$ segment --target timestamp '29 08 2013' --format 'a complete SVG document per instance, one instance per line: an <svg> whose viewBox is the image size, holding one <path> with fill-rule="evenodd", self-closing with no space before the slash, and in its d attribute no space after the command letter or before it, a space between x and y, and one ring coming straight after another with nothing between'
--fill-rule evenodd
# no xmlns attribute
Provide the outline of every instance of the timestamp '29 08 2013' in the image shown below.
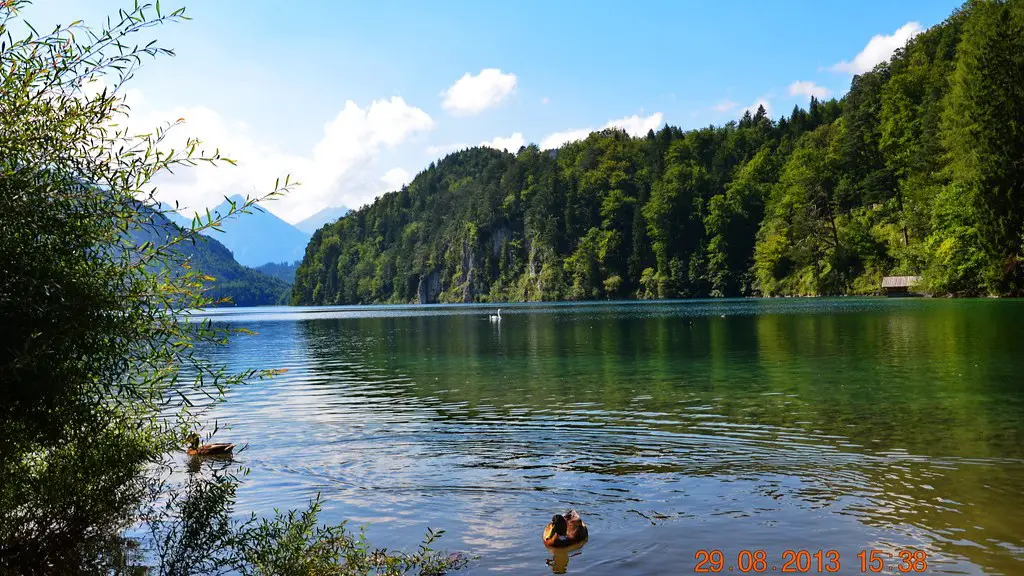
<svg viewBox="0 0 1024 576"><path fill-rule="evenodd" d="M777 573L818 574L838 573L842 568L844 562L838 550L784 550L779 558L773 558L763 549L741 549L731 558L718 549L702 549L695 552L694 573ZM917 575L928 570L928 556L924 550L902 549L893 551L873 550L860 550L852 560L846 559L847 563L853 562L861 573L869 574L890 571Z"/></svg>

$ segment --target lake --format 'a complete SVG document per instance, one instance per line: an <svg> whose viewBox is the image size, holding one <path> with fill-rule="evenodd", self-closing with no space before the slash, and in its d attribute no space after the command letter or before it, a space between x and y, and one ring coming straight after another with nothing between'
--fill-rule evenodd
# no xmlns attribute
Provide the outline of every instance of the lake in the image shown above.
<svg viewBox="0 0 1024 576"><path fill-rule="evenodd" d="M326 501L324 520L364 524L374 545L412 549L429 527L447 530L438 547L479 556L464 573L693 574L699 550L720 550L723 574L763 549L769 573L801 553L836 550L843 574L862 574L858 552L878 550L884 573L895 573L900 551L921 551L929 574L1023 574L1024 555L1024 301L841 298L558 304L503 304L500 324L488 321L496 305L216 309L208 317L257 331L207 353L232 367L287 368L281 377L235 389L214 414L225 429L216 439L249 444L236 459L252 470L239 492L239 510L270 514L274 507L301 507L319 491ZM590 526L591 539L579 552L553 557L540 540L551 514L576 508Z"/></svg>

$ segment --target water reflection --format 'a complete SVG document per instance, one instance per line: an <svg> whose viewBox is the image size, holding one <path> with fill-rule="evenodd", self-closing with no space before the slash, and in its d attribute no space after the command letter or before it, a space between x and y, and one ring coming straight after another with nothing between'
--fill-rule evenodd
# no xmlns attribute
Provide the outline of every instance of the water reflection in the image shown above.
<svg viewBox="0 0 1024 576"><path fill-rule="evenodd" d="M186 460L186 471L190 474L197 474L206 466L207 470L218 471L229 470L234 462L234 457L230 454L213 454L211 455L196 455L188 456Z"/></svg>
<svg viewBox="0 0 1024 576"><path fill-rule="evenodd" d="M563 574L567 573L570 558L582 555L581 549L586 545L585 541L565 548L548 548L551 556L546 562L553 574Z"/></svg>
<svg viewBox="0 0 1024 576"><path fill-rule="evenodd" d="M784 549L838 549L851 567L859 550L914 546L932 554L930 573L1020 573L1024 559L1024 396L1021 384L1024 302L843 300L749 301L700 303L508 306L500 323L489 322L487 307L245 310L216 313L260 333L212 353L237 366L289 368L283 377L239 390L210 415L231 426L231 440L251 443L239 459L253 471L239 495L241 510L301 505L310 495L323 491L331 518L370 522L369 537L378 545L416 542L427 526L449 530L441 545L482 555L472 571L536 571L540 557L554 570L594 573L692 572L697 549L720 549L733 560L740 549L763 548L777 559ZM536 537L552 509L578 508L602 543L577 556L551 557Z"/></svg>

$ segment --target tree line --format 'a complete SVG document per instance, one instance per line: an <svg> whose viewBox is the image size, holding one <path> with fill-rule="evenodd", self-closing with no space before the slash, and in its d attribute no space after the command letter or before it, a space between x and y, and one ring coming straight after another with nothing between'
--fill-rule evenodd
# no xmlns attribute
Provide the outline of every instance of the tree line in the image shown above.
<svg viewBox="0 0 1024 576"><path fill-rule="evenodd" d="M685 131L670 125L637 138L609 129L551 151L530 145L514 153L471 147L433 163L400 190L386 194L315 233L295 277L291 301L296 304L506 301L577 299L869 294L878 292L883 275L919 275L928 291L940 295L1020 295L1024 289L1024 106L1024 0L969 1L940 24L919 35L871 71L855 77L843 98L811 102L774 121L762 108L728 124Z"/></svg>

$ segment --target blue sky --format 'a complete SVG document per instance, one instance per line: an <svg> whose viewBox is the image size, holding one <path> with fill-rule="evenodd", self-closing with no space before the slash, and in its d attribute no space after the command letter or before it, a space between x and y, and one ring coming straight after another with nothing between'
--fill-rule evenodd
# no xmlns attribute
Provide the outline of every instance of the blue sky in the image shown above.
<svg viewBox="0 0 1024 576"><path fill-rule="evenodd" d="M765 102L775 118L808 101L810 93L842 96L853 74L887 57L910 36L943 20L961 3L941 0L830 2L462 2L293 2L205 0L185 5L193 20L157 29L161 43L176 50L176 58L153 61L138 73L127 96L140 124L185 117L182 134L196 135L232 154L240 166L197 170L161 184L161 198L200 208L218 203L225 194L257 193L273 185L274 176L290 173L304 184L288 197L267 207L293 223L328 205L358 206L396 187L454 146L483 144L518 148L519 142L556 144L610 124L638 133L666 123L686 128L723 123L741 116L744 108ZM84 18L91 25L129 3L106 0L44 0L25 12L34 25Z"/></svg>

